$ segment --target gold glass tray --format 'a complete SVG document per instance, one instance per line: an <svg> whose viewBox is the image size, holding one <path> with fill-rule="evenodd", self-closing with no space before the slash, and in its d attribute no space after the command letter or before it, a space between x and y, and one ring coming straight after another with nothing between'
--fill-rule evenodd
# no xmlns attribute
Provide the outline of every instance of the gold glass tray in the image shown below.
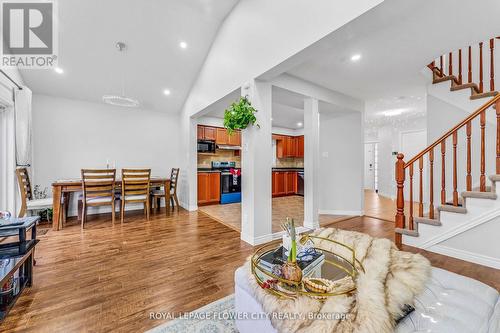
<svg viewBox="0 0 500 333"><path fill-rule="evenodd" d="M277 296L288 298L294 298L300 295L310 296L317 299L324 300L328 297L350 294L356 290L355 278L358 274L359 270L364 270L362 265L356 258L354 249L342 243L322 237L306 235L300 239L300 243L305 244L308 240L312 240L314 244L314 249L323 253L324 259L309 272L302 276L302 280L298 282L287 280L274 274L272 270L260 263L261 259L267 254L276 250L276 244L265 245L257 249L252 256L251 261L251 270L258 284L265 290ZM317 282L326 279L334 286L330 292L312 292L305 283L304 279L309 279L310 281ZM336 253L317 245L321 243L327 244L338 250ZM271 280L275 282L266 287L266 281Z"/></svg>

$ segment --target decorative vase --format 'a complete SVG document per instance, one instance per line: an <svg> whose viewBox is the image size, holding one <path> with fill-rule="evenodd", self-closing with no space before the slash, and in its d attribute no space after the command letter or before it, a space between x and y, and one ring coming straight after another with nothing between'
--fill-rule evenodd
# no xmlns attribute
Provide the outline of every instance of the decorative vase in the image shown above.
<svg viewBox="0 0 500 333"><path fill-rule="evenodd" d="M283 278L290 281L299 283L302 279L302 271L296 262L291 262L289 261L282 265L282 274Z"/></svg>

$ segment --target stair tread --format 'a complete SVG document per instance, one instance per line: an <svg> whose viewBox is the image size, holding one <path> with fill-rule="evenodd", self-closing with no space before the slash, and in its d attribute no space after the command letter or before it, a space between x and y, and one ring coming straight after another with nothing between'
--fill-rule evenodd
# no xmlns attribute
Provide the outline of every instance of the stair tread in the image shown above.
<svg viewBox="0 0 500 333"><path fill-rule="evenodd" d="M491 92L475 93L470 96L470 99L474 100L484 98L493 97L497 95L498 93L498 91L489 91Z"/></svg>
<svg viewBox="0 0 500 333"><path fill-rule="evenodd" d="M414 222L419 223L427 224L429 225L440 226L442 225L440 221L437 219L431 219L427 217L414 217Z"/></svg>
<svg viewBox="0 0 500 333"><path fill-rule="evenodd" d="M472 198L492 199L497 199L497 194L492 192L488 192L470 191L466 191L461 193L462 197L467 198L467 197Z"/></svg>
<svg viewBox="0 0 500 333"><path fill-rule="evenodd" d="M448 76L444 76L436 78L433 81L434 84L439 83L445 82L448 81L453 81L453 82L457 80L456 76L452 75L446 75Z"/></svg>
<svg viewBox="0 0 500 333"><path fill-rule="evenodd" d="M463 214L467 213L467 211L465 207L461 206L446 205L442 205L438 207L438 210L441 211L456 213Z"/></svg>
<svg viewBox="0 0 500 333"><path fill-rule="evenodd" d="M395 232L397 233L406 235L416 237L420 236L417 230L412 230L399 228L395 228Z"/></svg>
<svg viewBox="0 0 500 333"><path fill-rule="evenodd" d="M500 181L500 174L492 174L494 175L490 175L489 178L492 181Z"/></svg>
<svg viewBox="0 0 500 333"><path fill-rule="evenodd" d="M466 89L473 89L477 92L479 89L476 83L466 83L464 84L458 84L454 85L449 89L452 91L456 91Z"/></svg>

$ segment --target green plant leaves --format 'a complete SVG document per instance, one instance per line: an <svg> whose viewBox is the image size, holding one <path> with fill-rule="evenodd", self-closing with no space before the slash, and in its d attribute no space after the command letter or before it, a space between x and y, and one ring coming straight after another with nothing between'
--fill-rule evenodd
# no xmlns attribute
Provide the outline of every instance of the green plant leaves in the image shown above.
<svg viewBox="0 0 500 333"><path fill-rule="evenodd" d="M224 119L223 125L231 135L236 129L243 129L247 128L249 124L255 125L257 120L255 114L257 111L251 104L247 97L241 97L239 101L231 104L229 108L225 110ZM259 126L258 124L255 126Z"/></svg>

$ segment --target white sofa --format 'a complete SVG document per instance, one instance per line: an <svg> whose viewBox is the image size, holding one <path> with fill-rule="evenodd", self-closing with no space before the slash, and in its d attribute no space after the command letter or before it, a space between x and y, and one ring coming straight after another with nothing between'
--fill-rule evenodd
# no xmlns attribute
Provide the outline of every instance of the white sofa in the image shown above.
<svg viewBox="0 0 500 333"><path fill-rule="evenodd" d="M401 321L396 328L396 333L421 332L458 333L500 333L500 302L499 293L494 289L476 280L469 278L437 268L433 268L431 278L426 285L425 291L415 299L415 310ZM241 313L263 313L262 307L252 295L245 272L241 267L235 273L235 311ZM240 333L272 333L276 332L268 319L252 319L244 320L237 317L236 325Z"/></svg>

